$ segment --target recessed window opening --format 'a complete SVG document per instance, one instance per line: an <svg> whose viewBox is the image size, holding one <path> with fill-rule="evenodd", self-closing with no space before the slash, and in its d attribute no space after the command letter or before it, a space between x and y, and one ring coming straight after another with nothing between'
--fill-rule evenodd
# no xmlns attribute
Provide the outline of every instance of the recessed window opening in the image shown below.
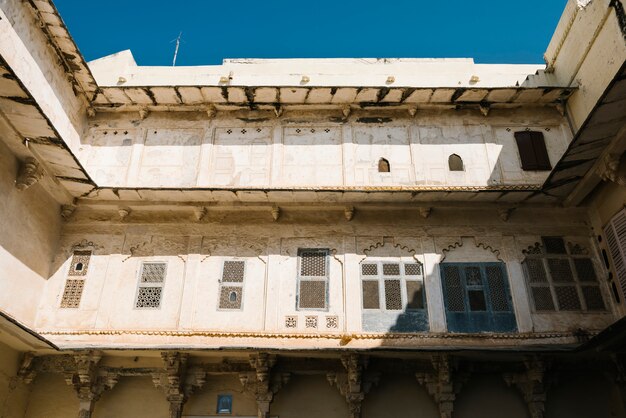
<svg viewBox="0 0 626 418"><path fill-rule="evenodd" d="M448 162L450 172L451 171L464 171L464 166L462 158L459 155L455 154L451 154L449 157Z"/></svg>
<svg viewBox="0 0 626 418"><path fill-rule="evenodd" d="M384 158L380 158L378 164L378 172L382 173L386 173L390 172L390 164L388 160Z"/></svg>
<svg viewBox="0 0 626 418"><path fill-rule="evenodd" d="M514 132L514 134L521 161L522 169L528 171L548 171L552 168L546 146L544 137L542 132L528 131Z"/></svg>
<svg viewBox="0 0 626 418"><path fill-rule="evenodd" d="M75 270L78 271L82 271L83 269L83 264L79 262L79 263L76 264Z"/></svg>

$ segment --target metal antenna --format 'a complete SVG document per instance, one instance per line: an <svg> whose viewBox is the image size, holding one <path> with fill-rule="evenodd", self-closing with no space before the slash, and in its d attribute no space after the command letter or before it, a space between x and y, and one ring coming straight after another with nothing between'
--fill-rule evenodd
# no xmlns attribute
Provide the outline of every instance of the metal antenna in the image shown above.
<svg viewBox="0 0 626 418"><path fill-rule="evenodd" d="M181 31L178 36L175 40L176 41L176 45L174 54L173 59L173 64L171 65L175 66L178 52L181 40L182 35L182 31Z"/></svg>

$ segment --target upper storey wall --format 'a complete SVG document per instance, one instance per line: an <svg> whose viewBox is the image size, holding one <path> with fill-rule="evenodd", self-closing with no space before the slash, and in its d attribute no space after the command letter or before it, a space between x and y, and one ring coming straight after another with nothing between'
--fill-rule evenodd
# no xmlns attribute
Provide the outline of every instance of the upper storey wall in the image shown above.
<svg viewBox="0 0 626 418"><path fill-rule="evenodd" d="M56 251L61 228L61 218L58 204L48 195L41 184L36 184L23 191L20 191L14 186L20 163L0 140L0 213L0 250L0 310L28 326L32 326L35 320L37 303L50 273L50 263Z"/></svg>
<svg viewBox="0 0 626 418"><path fill-rule="evenodd" d="M178 112L152 113L144 121L131 112L117 114L101 113L93 121L80 149L79 156L98 185L104 187L170 187L179 188L212 187L254 188L376 186L470 186L539 185L546 179L548 171L523 171L514 135L515 131L534 130L543 132L551 163L556 164L570 141L571 136L562 116L552 108L495 110L486 118L469 111L422 111L414 118L408 118L405 113L383 113L379 116L354 114L344 122L332 112L319 111L314 114L288 112L282 118L256 117L235 113L209 120L204 113ZM462 171L450 171L447 159L453 154L461 156L464 166ZM378 165L381 157L390 163L390 173L379 172Z"/></svg>

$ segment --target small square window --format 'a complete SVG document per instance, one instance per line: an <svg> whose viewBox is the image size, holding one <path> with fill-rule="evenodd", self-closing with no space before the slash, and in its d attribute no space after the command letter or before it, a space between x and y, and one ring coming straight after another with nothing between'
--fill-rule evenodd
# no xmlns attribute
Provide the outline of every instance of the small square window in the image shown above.
<svg viewBox="0 0 626 418"><path fill-rule="evenodd" d="M219 414L232 414L232 395L218 395L217 404L217 411L215 411Z"/></svg>

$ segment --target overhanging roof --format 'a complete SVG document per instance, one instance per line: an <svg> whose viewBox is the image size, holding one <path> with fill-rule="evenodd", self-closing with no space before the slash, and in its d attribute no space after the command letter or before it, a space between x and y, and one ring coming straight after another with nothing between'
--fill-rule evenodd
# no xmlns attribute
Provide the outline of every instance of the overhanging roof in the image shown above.
<svg viewBox="0 0 626 418"><path fill-rule="evenodd" d="M208 105L214 105L217 109L269 107L276 106L328 106L357 105L363 108L368 107L434 105L464 105L469 104L498 105L563 104L576 89L571 87L513 87L491 88L453 88L377 87L340 86L334 87L310 87L296 86L288 87L222 85L224 86L131 86L101 87L93 103L93 107L100 110L143 107L170 110L181 109L185 106L193 108L201 108Z"/></svg>

